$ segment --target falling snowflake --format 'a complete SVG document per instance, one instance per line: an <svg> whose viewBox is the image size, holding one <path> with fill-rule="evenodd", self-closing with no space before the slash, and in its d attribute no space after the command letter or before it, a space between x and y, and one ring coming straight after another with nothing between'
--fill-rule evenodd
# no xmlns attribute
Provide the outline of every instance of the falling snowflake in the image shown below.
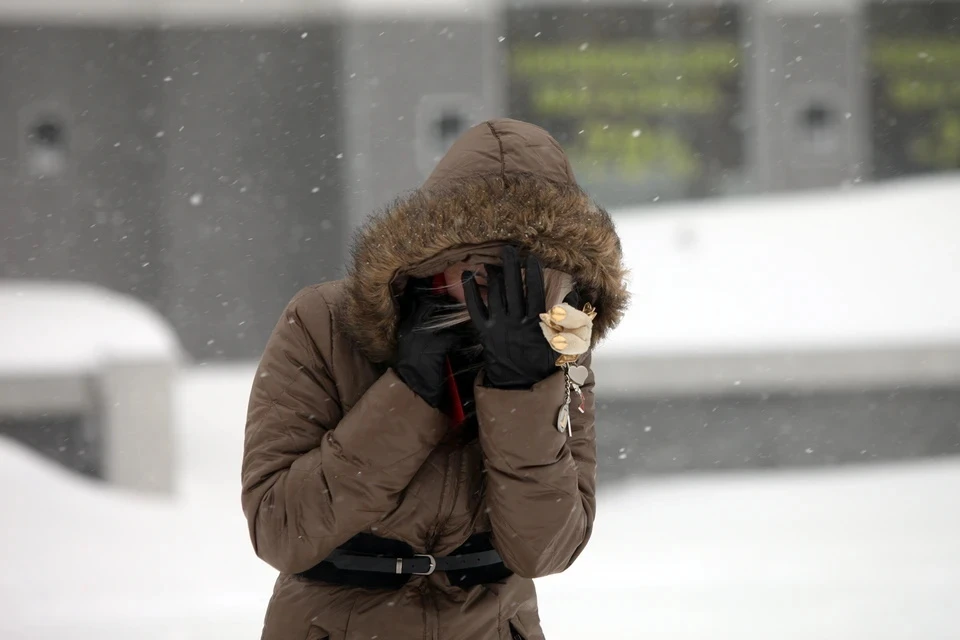
<svg viewBox="0 0 960 640"><path fill-rule="evenodd" d="M203 204L203 194L199 193L195 193L191 195L189 201L191 205L197 207Z"/></svg>

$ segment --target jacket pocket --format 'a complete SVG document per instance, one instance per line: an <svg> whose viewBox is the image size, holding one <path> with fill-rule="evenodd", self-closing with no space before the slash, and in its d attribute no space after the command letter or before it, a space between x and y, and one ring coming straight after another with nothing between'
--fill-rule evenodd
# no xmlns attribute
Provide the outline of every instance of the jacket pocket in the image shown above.
<svg viewBox="0 0 960 640"><path fill-rule="evenodd" d="M508 624L508 628L510 633L510 640L526 640L525 636L519 631L515 625L512 622Z"/></svg>

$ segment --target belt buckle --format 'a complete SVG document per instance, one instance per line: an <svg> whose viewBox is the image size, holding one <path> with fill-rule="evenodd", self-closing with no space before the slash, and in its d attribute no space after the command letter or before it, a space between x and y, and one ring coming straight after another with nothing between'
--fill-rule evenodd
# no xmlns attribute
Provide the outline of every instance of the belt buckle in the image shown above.
<svg viewBox="0 0 960 640"><path fill-rule="evenodd" d="M418 557L427 558L429 561L429 568L427 572L411 572L413 575L428 576L432 575L436 570L437 568L437 563L436 559L433 555L429 554L415 554L414 557ZM398 561L398 568L400 565Z"/></svg>

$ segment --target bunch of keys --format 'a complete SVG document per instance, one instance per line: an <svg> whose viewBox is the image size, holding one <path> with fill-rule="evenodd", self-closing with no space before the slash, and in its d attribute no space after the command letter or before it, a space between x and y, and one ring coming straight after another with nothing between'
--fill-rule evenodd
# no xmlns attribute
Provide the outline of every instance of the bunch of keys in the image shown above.
<svg viewBox="0 0 960 640"><path fill-rule="evenodd" d="M568 437L572 437L572 422L570 416L570 406L572 398L572 393L576 392L580 399L577 409L580 413L584 413L584 398L581 387L586 381L589 372L586 367L579 365L563 364L565 379L565 396L564 401L560 409L557 421L557 428L559 432L566 433Z"/></svg>

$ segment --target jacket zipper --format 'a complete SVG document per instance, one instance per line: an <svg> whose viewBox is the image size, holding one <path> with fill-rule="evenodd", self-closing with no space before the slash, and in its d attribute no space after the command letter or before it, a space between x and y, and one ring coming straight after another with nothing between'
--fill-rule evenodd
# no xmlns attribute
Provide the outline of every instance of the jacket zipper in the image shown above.
<svg viewBox="0 0 960 640"><path fill-rule="evenodd" d="M441 492L439 497L437 510L433 525L425 541L425 549L426 553L432 553L434 545L439 534L443 513L448 491L447 484L447 480L449 473L449 455L444 466L443 476L441 480Z"/></svg>
<svg viewBox="0 0 960 640"><path fill-rule="evenodd" d="M451 518L456 506L460 486L460 476L463 454L461 449L455 447L448 457L444 470L443 483L437 514L434 525L427 539L427 553L431 552L444 526ZM447 482L453 474L453 487L448 487Z"/></svg>
<svg viewBox="0 0 960 640"><path fill-rule="evenodd" d="M432 553L443 527L450 518L456 506L456 502L460 481L459 477L462 460L462 451L458 448L454 448L448 456L444 469L441 492L436 519L431 531L426 540L426 553ZM424 636L432 640L440 640L439 631L439 606L428 581L421 584L421 597L424 610L424 617L426 626ZM447 482L450 477L452 468L456 474L453 487L448 487Z"/></svg>

